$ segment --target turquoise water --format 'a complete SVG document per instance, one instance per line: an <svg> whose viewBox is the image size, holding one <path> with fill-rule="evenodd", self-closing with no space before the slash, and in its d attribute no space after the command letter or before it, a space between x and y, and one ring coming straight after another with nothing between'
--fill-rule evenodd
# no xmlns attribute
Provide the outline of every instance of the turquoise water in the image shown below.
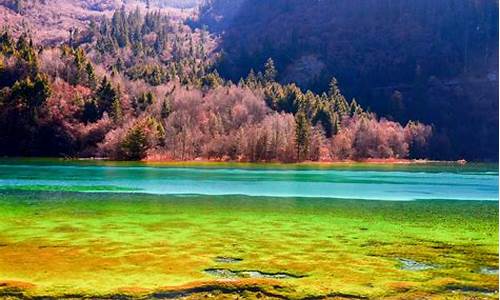
<svg viewBox="0 0 500 300"><path fill-rule="evenodd" d="M262 295L248 296L250 291L261 290L278 295L280 299L322 299L334 295L361 296L370 299L414 299L418 298L467 299L498 299L498 171L496 165L470 164L463 166L452 164L379 165L357 164L315 165L231 164L221 163L157 164L99 161L84 161L0 159L0 298L15 294L27 299L73 295L77 298L121 298L124 290L140 299L169 290L180 295L190 290L208 291L209 296L222 285L230 294L214 298L221 299L237 298L260 299ZM204 292L194 295L189 299L203 299ZM497 200L493 201L453 201L458 200Z"/></svg>
<svg viewBox="0 0 500 300"><path fill-rule="evenodd" d="M395 166L389 168L385 167L369 166L364 167L318 168L282 167L278 168L254 167L233 165L226 167L222 164L215 167L157 167L144 164L105 163L46 161L28 161L6 160L0 162L0 189L14 189L95 192L126 192L167 195L180 194L265 196L274 197L313 197L376 200L398 200L402 201L432 199L467 200L498 200L498 170L496 165L444 166L435 165Z"/></svg>

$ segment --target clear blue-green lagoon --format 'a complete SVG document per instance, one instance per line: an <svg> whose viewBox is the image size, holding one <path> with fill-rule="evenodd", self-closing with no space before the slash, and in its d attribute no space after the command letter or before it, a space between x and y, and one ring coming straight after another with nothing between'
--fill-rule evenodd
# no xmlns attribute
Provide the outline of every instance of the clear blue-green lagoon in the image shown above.
<svg viewBox="0 0 500 300"><path fill-rule="evenodd" d="M302 164L298 165L209 163L136 163L97 161L72 161L45 159L0 159L0 297L76 297L107 298L112 297L197 299L208 296L223 299L235 297L281 299L340 299L344 298L375 299L498 299L498 165L438 163L422 164Z"/></svg>

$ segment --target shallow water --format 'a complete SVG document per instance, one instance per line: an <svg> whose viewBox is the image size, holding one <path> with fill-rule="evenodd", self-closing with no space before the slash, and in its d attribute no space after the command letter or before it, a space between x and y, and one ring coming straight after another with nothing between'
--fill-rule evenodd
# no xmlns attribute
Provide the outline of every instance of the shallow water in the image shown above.
<svg viewBox="0 0 500 300"><path fill-rule="evenodd" d="M452 168L445 166L440 169L431 164L426 171L425 166L417 166L413 169L407 166L395 166L391 169L375 170L369 167L354 170L346 168L340 169L299 169L291 167L278 169L246 168L229 168L222 165L217 168L191 167L163 167L115 165L80 165L72 163L48 164L39 162L26 164L16 161L12 163L0 161L0 189L57 190L95 192L135 192L153 194L243 195L252 196L287 197L316 197L345 199L390 200L445 199L454 200L498 200L498 170L492 165L477 165Z"/></svg>
<svg viewBox="0 0 500 300"><path fill-rule="evenodd" d="M296 298L333 295L398 299L428 298L447 299L498 299L498 169L491 165L444 165L386 166L346 165L329 167L286 165L271 166L222 164L181 166L177 164L165 166L130 163L0 160L0 295L57 296L68 294L95 297L115 295L176 295L190 288L204 286L237 286L240 294L244 285L258 286L265 295Z"/></svg>

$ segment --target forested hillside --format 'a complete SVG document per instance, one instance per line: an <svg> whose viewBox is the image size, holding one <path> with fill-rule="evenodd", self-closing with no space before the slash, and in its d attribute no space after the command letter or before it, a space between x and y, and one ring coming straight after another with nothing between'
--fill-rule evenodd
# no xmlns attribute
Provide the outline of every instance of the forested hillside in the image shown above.
<svg viewBox="0 0 500 300"><path fill-rule="evenodd" d="M5 25L0 42L0 131L1 155L20 155L95 156L119 159L212 159L258 161L286 161L385 158L412 158L496 160L498 155L498 3L494 1L435 1L371 0L356 2L344 0L320 1L213 0L204 2L197 15L192 7L202 1L118 0L53 0L0 0L0 8Z"/></svg>
<svg viewBox="0 0 500 300"><path fill-rule="evenodd" d="M90 21L87 29L71 33L66 42L57 47L37 45L27 33L15 39L6 30L0 37L0 143L0 154L13 156L28 155L95 157L107 157L117 159L169 159L178 160L205 159L255 161L285 161L425 157L429 138L432 133L431 127L413 121L403 125L383 119L364 111L355 100L348 100L343 96L335 79L331 79L328 92L317 94L310 91L304 92L294 84L282 85L276 81L278 74L273 61L267 59L262 73L251 72L236 84L221 78L213 65L219 60L215 49L216 39L207 31L188 27L177 19L156 10L129 9L122 7L109 16Z"/></svg>
<svg viewBox="0 0 500 300"><path fill-rule="evenodd" d="M67 41L70 32L86 31L91 21L98 22L102 16L110 17L115 10L125 6L128 10L132 10L138 7L145 10L148 5L150 10L159 10L163 13L169 15L171 19L181 20L192 14L192 10L187 10L177 9L181 1L174 1L163 0L159 1L133 0L0 0L0 20L1 28L8 27L13 36L17 37L23 33L30 32L34 41L40 44L47 45L58 45Z"/></svg>
<svg viewBox="0 0 500 300"><path fill-rule="evenodd" d="M338 78L346 95L358 99L360 103L381 115L403 122L415 118L435 126L433 157L447 159L465 158L470 159L497 159L498 149L498 1L490 0L471 1L433 0L412 1L398 0L336 1L262 0L212 0L200 9L199 26L208 25L210 30L221 34L223 57L218 66L219 73L224 77L236 80L253 67L257 72L269 57L273 58L278 69L280 82L296 82L299 86L319 92L328 90L327 82L333 75Z"/></svg>

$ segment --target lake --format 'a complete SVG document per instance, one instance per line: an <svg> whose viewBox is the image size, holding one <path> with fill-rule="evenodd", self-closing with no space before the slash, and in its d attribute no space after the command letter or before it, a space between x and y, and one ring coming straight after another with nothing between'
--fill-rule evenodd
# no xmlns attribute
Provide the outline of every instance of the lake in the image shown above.
<svg viewBox="0 0 500 300"><path fill-rule="evenodd" d="M243 296L249 298L368 298L407 299L427 296L460 299L498 299L498 165L482 164L459 165L448 163L397 165L343 164L323 165L237 164L226 163L181 163L159 164L94 161L70 161L43 159L0 159L0 295L31 297L72 295L76 297L133 297L197 299L203 296Z"/></svg>

